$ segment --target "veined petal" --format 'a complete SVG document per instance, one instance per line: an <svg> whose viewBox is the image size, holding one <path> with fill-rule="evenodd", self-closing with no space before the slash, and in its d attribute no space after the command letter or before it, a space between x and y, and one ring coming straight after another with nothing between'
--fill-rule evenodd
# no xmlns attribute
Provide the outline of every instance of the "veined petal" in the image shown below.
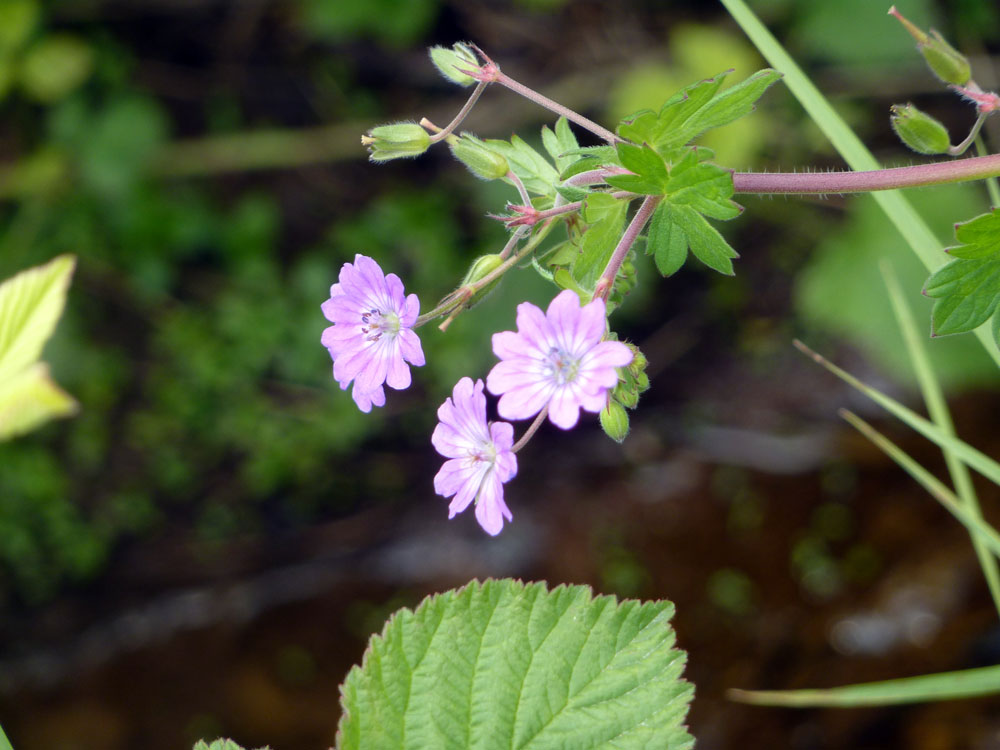
<svg viewBox="0 0 1000 750"><path fill-rule="evenodd" d="M535 415L548 404L557 387L550 381L543 380L507 391L500 398L497 408L500 416L506 419L529 419Z"/></svg>
<svg viewBox="0 0 1000 750"><path fill-rule="evenodd" d="M502 531L504 518L512 521L512 515L505 503L503 497L503 488L500 479L491 473L484 480L477 500L476 513L477 520L485 531L494 537Z"/></svg>
<svg viewBox="0 0 1000 750"><path fill-rule="evenodd" d="M580 403L573 393L571 387L564 386L556 390L549 403L549 411L548 415L551 422L562 429L569 429L576 426L579 419L579 413Z"/></svg>
<svg viewBox="0 0 1000 750"><path fill-rule="evenodd" d="M384 383L395 389L407 388L413 380L407 363L421 367L425 362L420 340L412 330L419 311L419 300L412 294L406 297L401 279L394 274L386 275L373 259L357 253L353 263L344 263L339 274L339 281L331 286L331 297L321 305L322 312L334 325L324 330L321 341L334 359L334 377L344 390L354 380L353 398L361 410L367 412L374 406L382 406L385 402Z"/></svg>

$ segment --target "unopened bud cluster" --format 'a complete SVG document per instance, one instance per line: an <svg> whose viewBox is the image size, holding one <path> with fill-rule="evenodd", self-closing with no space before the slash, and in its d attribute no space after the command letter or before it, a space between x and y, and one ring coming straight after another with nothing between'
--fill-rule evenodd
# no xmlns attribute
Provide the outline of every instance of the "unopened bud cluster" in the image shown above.
<svg viewBox="0 0 1000 750"><path fill-rule="evenodd" d="M431 146L430 135L420 124L405 122L374 127L368 134L361 137L362 145L368 148L371 161L376 162L382 162L400 158L411 158L423 154Z"/></svg>
<svg viewBox="0 0 1000 750"><path fill-rule="evenodd" d="M912 104L896 105L891 106L890 124L899 138L910 148L919 153L928 155L943 154L947 153L951 147L949 134L943 124L934 118L918 109Z"/></svg>
<svg viewBox="0 0 1000 750"><path fill-rule="evenodd" d="M639 396L649 388L649 378L645 372L648 362L638 347L630 343L625 344L633 353L633 360L628 366L618 369L619 381L609 395L607 404L600 414L600 424L607 435L618 442L622 442L629 432L629 419L626 409L635 409L639 400Z"/></svg>
<svg viewBox="0 0 1000 750"><path fill-rule="evenodd" d="M957 146L952 146L946 128L938 121L910 104L892 106L890 121L891 125L903 143L916 152L929 155L945 154L958 155L964 151L977 135L983 119L990 113L1000 108L1000 97L990 92L983 92L972 78L972 72L968 58L951 46L938 31L931 29L925 32L906 18L893 6L889 11L904 27L917 43L917 49L934 75L956 92L976 105L979 118L966 139Z"/></svg>

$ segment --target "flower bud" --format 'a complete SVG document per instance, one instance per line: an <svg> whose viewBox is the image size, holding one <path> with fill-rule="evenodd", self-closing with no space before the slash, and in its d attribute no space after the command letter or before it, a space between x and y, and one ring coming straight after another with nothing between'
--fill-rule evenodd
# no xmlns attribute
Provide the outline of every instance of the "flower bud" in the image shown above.
<svg viewBox="0 0 1000 750"><path fill-rule="evenodd" d="M500 266L505 260L498 254L489 254L481 256L474 261L462 282L462 288L472 285L481 280ZM496 287L501 279L498 277L476 292L465 301L465 307L470 308L477 304L488 296Z"/></svg>
<svg viewBox="0 0 1000 750"><path fill-rule="evenodd" d="M473 51L466 45L462 43L455 43L450 49L440 46L429 47L429 54L434 65L445 78L452 82L462 86L467 86L475 83L476 79L460 71L478 69L480 65Z"/></svg>
<svg viewBox="0 0 1000 750"><path fill-rule="evenodd" d="M949 134L943 125L932 117L921 111L911 104L905 105L893 105L891 109L890 123L899 138L911 149L922 154L943 154L948 152L951 146Z"/></svg>
<svg viewBox="0 0 1000 750"><path fill-rule="evenodd" d="M381 162L399 158L408 158L418 156L426 151L430 145L430 136L423 127L415 123L402 122L375 127L368 134L361 137L362 144L368 148L371 161Z"/></svg>
<svg viewBox="0 0 1000 750"><path fill-rule="evenodd" d="M623 442L629 431L629 418L625 409L615 400L609 399L608 403L605 408L601 411L599 417L601 426L605 433L614 440L619 443Z"/></svg>
<svg viewBox="0 0 1000 750"><path fill-rule="evenodd" d="M963 86L971 79L971 69L968 59L954 48L935 30L931 29L929 34L925 33L896 10L894 5L889 11L906 29L917 42L917 48L934 74L943 82Z"/></svg>
<svg viewBox="0 0 1000 750"><path fill-rule="evenodd" d="M626 382L620 381L614 390L613 395L615 400L623 406L630 409L635 409L639 400L639 392L633 379L628 379L632 382Z"/></svg>
<svg viewBox="0 0 1000 750"><path fill-rule="evenodd" d="M479 139L468 133L463 133L457 138L448 138L449 146L454 157L460 161L476 176L485 180L501 179L509 172L509 165L504 156L491 149Z"/></svg>

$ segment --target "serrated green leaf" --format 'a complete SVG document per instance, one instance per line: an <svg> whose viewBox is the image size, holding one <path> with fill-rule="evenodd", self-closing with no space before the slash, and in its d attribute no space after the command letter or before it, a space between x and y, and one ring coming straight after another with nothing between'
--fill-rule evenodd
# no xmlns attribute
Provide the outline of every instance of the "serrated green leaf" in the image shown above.
<svg viewBox="0 0 1000 750"><path fill-rule="evenodd" d="M647 143L663 155L671 149L685 144L708 129L723 126L751 112L756 102L768 87L781 77L779 72L767 68L719 94L719 89L730 70L687 87L668 99L657 114L645 109L626 118L619 124L618 135L636 143Z"/></svg>
<svg viewBox="0 0 1000 750"><path fill-rule="evenodd" d="M44 265L26 270L0 284L0 383L10 379L38 360L44 345L52 333L65 305L66 294L75 264L74 256L62 255Z"/></svg>
<svg viewBox="0 0 1000 750"><path fill-rule="evenodd" d="M372 638L361 667L353 667L341 689L343 712L338 733L337 750L402 750L533 747L688 748L694 743L683 726L692 687L680 678L686 656L674 648L674 635L669 623L673 608L668 602L617 602L613 597L594 597L588 587L556 587L505 580L472 583L464 588L428 598L414 611L396 612L380 635Z"/></svg>
<svg viewBox="0 0 1000 750"><path fill-rule="evenodd" d="M955 236L962 245L951 247L946 250L953 258L970 259L978 259L990 256L1000 252L1000 208L994 208L990 213L984 214L966 222L955 224Z"/></svg>
<svg viewBox="0 0 1000 750"><path fill-rule="evenodd" d="M712 78L699 81L684 88L672 95L656 113L649 110L643 110L627 117L619 124L618 134L632 142L649 144L662 153L672 146L682 145L688 141L683 123L691 117L715 95L729 71L725 71Z"/></svg>
<svg viewBox="0 0 1000 750"><path fill-rule="evenodd" d="M37 363L27 368L14 377L0 381L0 441L26 433L55 418L70 416L76 412L77 405L74 399L57 386L51 379L47 366L43 363Z"/></svg>
<svg viewBox="0 0 1000 750"><path fill-rule="evenodd" d="M734 250L715 228L711 226L703 216L688 205L672 205L672 218L684 232L692 254L712 269L727 275L734 275L731 259L739 257L738 253Z"/></svg>
<svg viewBox="0 0 1000 750"><path fill-rule="evenodd" d="M585 189L572 186L560 185L556 185L556 192L566 201L571 203L584 200L590 191Z"/></svg>
<svg viewBox="0 0 1000 750"><path fill-rule="evenodd" d="M752 112L756 103L769 87L781 78L781 73L772 69L764 69L752 75L743 81L727 89L710 100L705 106L700 108L685 124L685 128L694 131L698 134L706 130L726 125Z"/></svg>
<svg viewBox="0 0 1000 750"><path fill-rule="evenodd" d="M590 225L579 241L580 255L573 267L572 274L579 286L588 291L593 291L598 278L606 266L623 231L627 203L604 193L593 193L587 197L581 210L581 218Z"/></svg>
<svg viewBox="0 0 1000 750"><path fill-rule="evenodd" d="M528 191L537 195L544 195L549 196L553 194L553 185L559 178L558 173L549 161L518 136L513 135L510 142L496 139L489 139L484 142L494 149L506 158L511 169L521 180Z"/></svg>
<svg viewBox="0 0 1000 750"><path fill-rule="evenodd" d="M731 171L699 159L699 152L689 149L680 160L672 166L666 189L670 202L677 204L689 205L700 213L715 219L726 220L734 218L742 212L741 207L730 199L734 191Z"/></svg>
<svg viewBox="0 0 1000 750"><path fill-rule="evenodd" d="M646 252L653 255L655 264L659 272L664 276L670 276L680 269L687 257L688 240L683 230L673 218L673 211L669 202L663 201L655 210L650 221L647 237Z"/></svg>
<svg viewBox="0 0 1000 750"><path fill-rule="evenodd" d="M924 288L925 294L936 299L932 312L932 324L935 335L948 335L972 330L988 320L994 313L1000 303L1000 256L974 259L955 259L931 275Z"/></svg>
<svg viewBox="0 0 1000 750"><path fill-rule="evenodd" d="M581 158L573 153L579 149L579 145L565 117L560 117L557 121L554 132L545 125L542 129L542 138L543 144L555 164L557 170L561 173Z"/></svg>

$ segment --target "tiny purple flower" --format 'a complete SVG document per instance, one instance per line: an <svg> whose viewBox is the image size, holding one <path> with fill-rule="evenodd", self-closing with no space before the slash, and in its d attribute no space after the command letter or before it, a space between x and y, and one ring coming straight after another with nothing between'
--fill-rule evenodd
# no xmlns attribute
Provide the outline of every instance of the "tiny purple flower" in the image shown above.
<svg viewBox="0 0 1000 750"><path fill-rule="evenodd" d="M502 360L488 373L487 386L492 393L501 396L498 405L499 416L509 419L529 419L548 405L550 421L561 428L568 429L577 425L580 408L599 413L607 404L607 391L615 386L618 380L616 368L629 365L634 355L623 342L602 340L605 333L605 302L599 298L581 307L578 294L565 289L553 299L545 313L527 301L517 307L517 332L507 331L493 334L493 352Z"/></svg>
<svg viewBox="0 0 1000 750"><path fill-rule="evenodd" d="M476 504L476 518L486 532L495 536L502 530L504 517L510 522L513 516L503 500L503 484L513 478L517 471L516 457L511 450L513 443L513 427L507 422L488 423L486 419L486 400L483 381L464 377L454 386L453 393L438 409L439 422L432 436L432 442L436 450L448 459L434 478L435 492L445 497L454 496L449 506L449 519L461 512L474 500Z"/></svg>
<svg viewBox="0 0 1000 750"><path fill-rule="evenodd" d="M352 397L362 412L369 412L373 406L385 405L384 383L397 390L408 388L411 382L411 374L406 362L416 366L424 366L425 360L419 339L412 329L419 312L419 300L414 293L404 298L403 284L396 274L385 275L377 263L369 257L357 254L353 263L344 263L339 275L339 282L332 285L329 299L321 305L323 313L334 325L323 330L321 342L328 349L333 360L333 376L344 391L353 379Z"/></svg>

